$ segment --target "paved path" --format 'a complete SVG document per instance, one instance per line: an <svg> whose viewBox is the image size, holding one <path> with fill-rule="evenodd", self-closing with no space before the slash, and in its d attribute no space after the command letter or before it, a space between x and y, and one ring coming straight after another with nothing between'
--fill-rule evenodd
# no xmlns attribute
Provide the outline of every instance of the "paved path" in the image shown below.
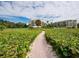
<svg viewBox="0 0 79 59"><path fill-rule="evenodd" d="M45 31L41 31L43 32L41 33L37 36L35 40L31 46L31 50L32 49L28 54L29 58L56 58L57 57L54 51L50 50L52 49L50 45L47 44L45 36Z"/></svg>

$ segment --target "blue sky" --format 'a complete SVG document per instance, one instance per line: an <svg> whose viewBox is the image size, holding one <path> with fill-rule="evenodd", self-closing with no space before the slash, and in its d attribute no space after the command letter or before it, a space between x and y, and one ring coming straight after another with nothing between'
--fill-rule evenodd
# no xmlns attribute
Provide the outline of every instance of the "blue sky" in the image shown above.
<svg viewBox="0 0 79 59"><path fill-rule="evenodd" d="M14 16L4 15L0 15L0 19L1 19L13 22L18 23L18 22L27 23L31 21L29 18L21 16Z"/></svg>
<svg viewBox="0 0 79 59"><path fill-rule="evenodd" d="M23 16L29 18L33 19L31 20L36 19L40 19L46 21L47 20L55 22L56 21L60 21L64 20L68 19L66 20L73 19L77 19L78 21L79 17L79 2L77 1L1 1L0 4L0 15L4 15L17 16Z"/></svg>

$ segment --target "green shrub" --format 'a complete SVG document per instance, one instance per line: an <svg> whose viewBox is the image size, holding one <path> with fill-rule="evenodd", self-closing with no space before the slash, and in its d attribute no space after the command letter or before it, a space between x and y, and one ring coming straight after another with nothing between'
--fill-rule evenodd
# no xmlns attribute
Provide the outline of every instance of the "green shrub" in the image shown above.
<svg viewBox="0 0 79 59"><path fill-rule="evenodd" d="M0 25L0 29L1 31L5 29L6 27L2 25Z"/></svg>

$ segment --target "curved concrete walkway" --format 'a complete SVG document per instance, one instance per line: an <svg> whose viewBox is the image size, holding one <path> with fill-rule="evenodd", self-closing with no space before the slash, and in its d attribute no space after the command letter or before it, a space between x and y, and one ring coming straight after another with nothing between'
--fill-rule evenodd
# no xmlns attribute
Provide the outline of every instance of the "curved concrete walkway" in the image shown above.
<svg viewBox="0 0 79 59"><path fill-rule="evenodd" d="M32 45L31 44L31 49L32 49L28 54L29 58L56 58L57 57L54 51L52 51L52 47L51 46L47 44L45 36L45 31L42 31L36 38Z"/></svg>

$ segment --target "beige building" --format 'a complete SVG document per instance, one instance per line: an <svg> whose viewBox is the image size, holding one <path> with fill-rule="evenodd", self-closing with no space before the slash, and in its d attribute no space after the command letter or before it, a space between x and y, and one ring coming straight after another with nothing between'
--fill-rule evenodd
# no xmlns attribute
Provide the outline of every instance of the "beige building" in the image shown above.
<svg viewBox="0 0 79 59"><path fill-rule="evenodd" d="M56 27L66 27L73 28L77 28L77 20L63 20L65 21L61 21L53 23L53 26Z"/></svg>

